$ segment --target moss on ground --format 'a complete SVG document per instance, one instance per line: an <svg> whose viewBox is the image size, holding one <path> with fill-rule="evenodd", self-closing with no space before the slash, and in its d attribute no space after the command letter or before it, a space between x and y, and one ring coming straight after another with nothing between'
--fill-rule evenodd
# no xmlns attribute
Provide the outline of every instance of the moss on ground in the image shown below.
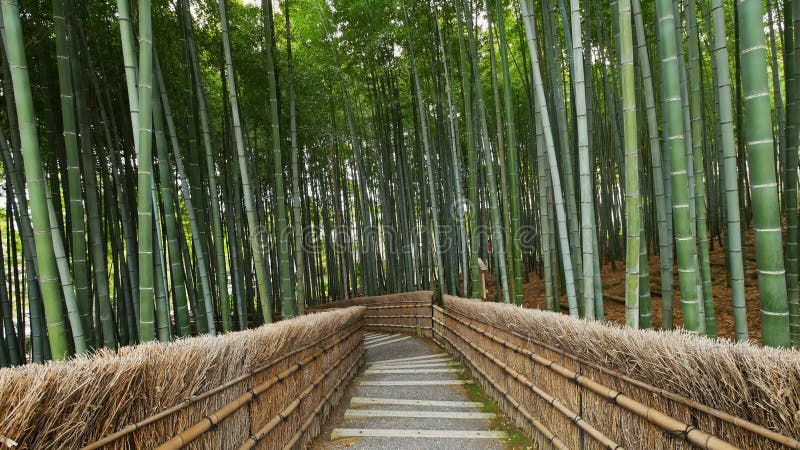
<svg viewBox="0 0 800 450"><path fill-rule="evenodd" d="M512 450L525 450L535 448L531 439L518 428L505 416L503 412L482 389L477 383L468 383L463 385L465 391L471 401L483 403L482 411L486 413L495 413L497 418L491 419L491 426L493 430L506 432L507 438L503 440L506 448ZM468 372L462 371L460 377L466 381L471 379Z"/></svg>

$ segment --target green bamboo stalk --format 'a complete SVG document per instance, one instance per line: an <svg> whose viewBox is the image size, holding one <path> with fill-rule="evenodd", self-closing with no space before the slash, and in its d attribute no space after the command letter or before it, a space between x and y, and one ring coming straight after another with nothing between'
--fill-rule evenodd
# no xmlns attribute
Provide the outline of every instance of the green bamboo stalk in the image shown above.
<svg viewBox="0 0 800 450"><path fill-rule="evenodd" d="M571 251L568 239L567 214L561 187L561 178L559 173L555 148L546 99L537 50L537 43L535 19L529 6L527 0L521 0L520 4L526 33L531 66L533 74L535 101L539 109L543 131L555 204L559 240L564 270L564 282L566 289L570 316L578 316L578 307L575 286Z"/></svg>
<svg viewBox="0 0 800 450"><path fill-rule="evenodd" d="M138 85L139 107L139 129L133 131L139 135L139 144L137 148L138 177L137 201L139 264L139 304L140 312L139 325L140 341L145 342L155 340L155 325L153 247L153 206L151 189L152 177L152 79L153 75L152 22L150 0L139 0L139 58Z"/></svg>
<svg viewBox="0 0 800 450"><path fill-rule="evenodd" d="M681 105L680 76L677 58L677 46L674 23L675 19L671 0L656 0L656 14L658 21L659 44L661 63L661 80L663 95L663 104L662 109L666 123L665 128L669 151L672 206L676 244L684 328L690 332L700 332L700 308L698 294L696 246L689 209L689 182L687 170L687 161L684 143L684 128Z"/></svg>
<svg viewBox="0 0 800 450"><path fill-rule="evenodd" d="M779 67L779 57L777 47L775 31L775 25L772 1L766 0L767 25L768 31L770 50L770 56L774 109L774 119L777 126L775 136L779 167L778 175L780 181L784 181L784 188L788 162L787 157L786 128L786 121L784 104L784 100L782 94L783 90L781 84L781 73ZM789 259L788 254L789 248L792 244L787 236L786 250L787 252L787 288L791 290L792 286L788 281L789 271L788 263ZM787 65L794 64L790 57L786 62ZM781 196L785 195L783 191L779 190ZM787 83L791 86L792 82L787 79ZM792 6L787 3L787 8ZM795 218L797 215L797 211L795 211Z"/></svg>
<svg viewBox="0 0 800 450"><path fill-rule="evenodd" d="M86 230L85 226L83 200L81 194L81 177L74 109L73 90L66 22L66 0L53 0L53 20L55 29L57 62L64 142L66 151L69 199L69 208L71 231L71 253L73 269L75 292L82 321L83 328L92 336L91 303L89 288L86 242Z"/></svg>
<svg viewBox="0 0 800 450"><path fill-rule="evenodd" d="M56 215L51 194L48 189L46 195L49 218L50 231L52 236L53 250L55 257L61 283L61 289L68 319L70 323L73 344L76 353L81 354L85 353L87 349L86 341L83 329L82 321L78 307L77 300L65 248L63 239Z"/></svg>
<svg viewBox="0 0 800 450"><path fill-rule="evenodd" d="M716 337L716 324L715 311L712 292L707 218L705 173L702 98L702 75L700 65L700 54L695 0L688 0L686 14L688 42L690 98L691 134L695 189L696 233L699 249L699 260L704 304L705 332L709 337Z"/></svg>
<svg viewBox="0 0 800 450"><path fill-rule="evenodd" d="M222 319L223 332L230 332L232 328L231 324L230 301L228 288L225 251L225 241L223 236L216 168L214 162L209 121L209 112L207 104L205 88L202 81L202 75L200 71L190 18L185 17L183 21L185 25L189 57L191 65L191 71L197 96L202 138L203 143L206 174L208 180L213 240L215 255L217 288L219 292L220 312ZM182 8L184 17L189 14L187 8Z"/></svg>
<svg viewBox="0 0 800 450"><path fill-rule="evenodd" d="M447 101L447 119L450 140L449 145L451 152L450 156L453 164L453 177L455 192L453 208L458 228L460 249L462 259L461 264L464 282L462 296L466 296L468 291L469 257L466 226L463 206L463 192L461 176L461 161L460 154L461 150L457 126L457 112L453 101L454 93L454 88L451 84L448 64L442 34L438 22L438 9L434 9L435 23L438 40L438 47L444 72L444 78Z"/></svg>
<svg viewBox="0 0 800 450"><path fill-rule="evenodd" d="M767 74L765 40L761 0L740 0L737 4L742 84L744 103L744 121L750 180L756 250L756 264L758 273L761 308L763 344L770 346L790 346L789 325L789 315L782 243L780 213L774 156L770 98Z"/></svg>
<svg viewBox="0 0 800 450"><path fill-rule="evenodd" d="M332 185L334 197L334 206L335 212L334 216L335 224L335 237L342 279L341 293L344 300L348 300L350 295L349 282L349 271L344 238L344 216L342 210L341 192L339 180L340 179L339 172L338 151L334 145L331 152L333 159L334 169L334 173L332 181Z"/></svg>
<svg viewBox="0 0 800 450"><path fill-rule="evenodd" d="M162 228L160 219L160 215L157 210L152 225L152 229L153 235L157 237L154 240L154 283L156 310L157 335L160 342L169 342L172 336L171 323L171 314L167 298L168 294L165 271L165 262L164 255L161 244L163 240L160 235Z"/></svg>
<svg viewBox="0 0 800 450"><path fill-rule="evenodd" d="M167 142L164 130L160 89L155 89L153 103L154 131L158 161L159 179L167 238L167 247L175 306L175 318L178 335L184 337L191 335L185 280L185 274L178 239L176 212L174 206L175 199L172 187L173 178L170 163L168 157Z"/></svg>
<svg viewBox="0 0 800 450"><path fill-rule="evenodd" d="M89 253L92 262L93 284L95 289L98 320L98 325L95 329L95 345L100 346L101 342L100 336L102 332L102 343L106 348L115 349L117 345L117 339L109 289L107 266L108 254L103 234L103 226L100 219L100 206L98 198L95 164L90 120L87 116L88 111L86 99L89 92L89 85L82 81L88 77L99 98L101 98L97 77L93 71L91 58L86 50L86 43L81 39L75 39L77 44L69 47L72 64L70 64L71 76L73 82L75 108L80 136L80 153L86 200L86 222L88 227ZM112 144L104 102L99 102L99 114L107 144L111 148ZM76 25L74 15L69 23L69 35L81 38L80 28ZM116 221L116 209L110 213L112 217L111 221ZM86 63L82 64L79 55L84 55ZM85 64L87 70L82 70ZM92 333L91 328L87 332Z"/></svg>
<svg viewBox="0 0 800 450"><path fill-rule="evenodd" d="M292 178L292 210L294 245L295 280L295 300L297 313L301 315L305 314L306 298L304 252L304 231L302 225L301 198L299 181L300 177L298 163L300 151L298 147L297 132L297 120L293 65L291 45L292 41L291 25L289 11L289 0L286 0L284 13L286 25L288 80L290 119L291 156Z"/></svg>
<svg viewBox="0 0 800 450"><path fill-rule="evenodd" d="M661 281L662 315L662 329L672 329L673 280L672 271L672 240L667 221L667 210L662 163L661 144L658 128L657 115L653 80L641 11L640 0L631 0L632 10L636 31L636 39L639 55L639 61L644 86L651 164L652 171L651 175L653 186L658 234ZM640 328L650 328L652 317L640 314L641 319Z"/></svg>
<svg viewBox="0 0 800 450"><path fill-rule="evenodd" d="M542 12L543 34L542 38L543 52L549 75L549 80L548 90L552 101L551 108L555 122L554 142L558 151L557 155L562 182L563 195L566 207L568 238L571 254L576 256L571 260L573 274L582 273L581 242L581 227L579 219L579 206L576 200L575 181L572 158L573 148L567 116L567 97L565 93L561 57L563 53L555 51L561 43L554 23L556 14L551 0L541 1ZM578 296L582 295L582 284L576 284L575 289ZM579 313L582 309L582 304L578 304ZM567 42L567 48L571 50L571 45Z"/></svg>
<svg viewBox="0 0 800 450"><path fill-rule="evenodd" d="M292 299L291 274L291 267L289 251L289 234L286 207L281 144L275 62L273 55L273 33L271 1L262 1L262 8L266 40L264 48L267 72L267 80L270 94L269 101L270 109L271 131L270 135L272 147L275 183L275 207L276 211L280 286L281 310L282 318L287 319L293 317L297 314L296 307Z"/></svg>
<svg viewBox="0 0 800 450"><path fill-rule="evenodd" d="M435 258L438 288L441 295L446 293L443 268L441 232L439 222L439 207L433 171L432 151L429 140L426 109L416 64L413 42L411 36L411 21L407 10L403 1L403 7L406 21L407 39L411 62L412 73L416 96L417 113L422 135L425 168L427 175L427 186L429 191L430 209L430 215L433 228L433 237L435 249Z"/></svg>
<svg viewBox="0 0 800 450"><path fill-rule="evenodd" d="M630 0L619 0L618 14L619 20L619 60L621 68L622 101L625 165L625 213L627 234L626 239L626 277L625 290L626 325L632 328L639 328L640 260L641 203L639 188L639 165L637 135L635 80L633 61L633 38Z"/></svg>
<svg viewBox="0 0 800 450"><path fill-rule="evenodd" d="M235 219L236 213L232 211L225 215L228 232L228 240L230 247L229 254L232 280L239 330L247 329L248 321L247 301L243 287L242 272L240 268L240 262L241 254L239 248L239 228ZM227 205L231 208L238 209L239 205L234 203L234 196L231 192L234 188L234 182L236 170L232 157L226 170L228 176L224 178L228 182L224 190Z"/></svg>
<svg viewBox="0 0 800 450"><path fill-rule="evenodd" d="M344 78L342 78L341 83L344 100L345 116L350 136L351 144L353 149L354 163L355 167L353 171L357 178L357 182L353 188L356 217L361 219L360 235L362 260L361 265L361 271L364 291L368 296L374 293L375 278L373 272L378 264L374 259L375 251L372 237L373 221L369 206L367 195L366 170L362 152L362 145L356 127L351 100ZM356 283L355 272L350 277ZM346 206L345 211L350 211ZM354 264L350 268L354 270Z"/></svg>
<svg viewBox="0 0 800 450"><path fill-rule="evenodd" d="M551 222L551 209L550 194L551 190L548 167L543 128L541 122L541 113L538 105L534 106L534 116L536 139L538 189L541 244L542 275L545 287L545 309L560 312L559 301L554 291L553 280L553 272L551 242L552 233Z"/></svg>
<svg viewBox="0 0 800 450"><path fill-rule="evenodd" d="M196 317L198 323L205 321L206 328L209 334L216 335L216 328L214 317L209 276L207 270L205 251L200 235L198 222L195 215L190 187L184 166L168 96L158 59L155 59L155 72L158 89L170 139L178 175L189 219L195 258L197 262L198 274L201 296L197 303L202 306L206 316L202 318ZM191 271L186 271L187 281ZM182 231L182 227L178 227L178 231ZM193 284L188 282L189 287Z"/></svg>
<svg viewBox="0 0 800 450"><path fill-rule="evenodd" d="M82 136L87 136L87 142L82 144L82 160L84 173L86 200L87 221L89 226L89 233L90 253L93 266L95 288L100 318L103 342L104 348L113 349L117 348L117 341L106 266L108 254L103 237L103 233L98 196L97 184L95 178L95 161L92 157L91 147L88 141L89 132L88 125L82 116L83 104L82 97L78 95L75 102L78 107L78 118ZM122 274L123 278L128 274Z"/></svg>
<svg viewBox="0 0 800 450"><path fill-rule="evenodd" d="M479 241L478 224L477 157L477 149L475 145L475 139L473 118L472 83L472 71L469 66L468 57L464 36L464 20L462 1L456 1L455 6L458 26L457 30L460 60L460 68L462 79L462 89L467 157L467 167L468 179L467 188L469 204L470 262L470 270L465 273L465 287L471 284L470 298L480 298L481 283L478 259Z"/></svg>
<svg viewBox="0 0 800 450"><path fill-rule="evenodd" d="M2 325L5 335L5 342L0 342L4 350L7 350L7 361L6 365L11 365L15 366L20 365L24 362L24 350L20 344L14 327L12 307L6 282L6 268L3 256L2 239L0 239L0 317L2 320ZM9 257L16 254L10 253ZM12 276L16 275L12 271Z"/></svg>
<svg viewBox="0 0 800 450"><path fill-rule="evenodd" d="M506 120L505 125L506 133L507 157L510 204L511 251L514 303L518 305L522 305L524 298L522 274L523 268L520 229L521 216L520 203L520 168L517 152L516 122L513 105L513 92L511 86L511 81L505 29L505 16L502 0L495 0L497 9L497 22L500 59L503 76L503 94L504 108Z"/></svg>
<svg viewBox="0 0 800 450"><path fill-rule="evenodd" d="M689 98L689 82L684 51L683 38L681 23L681 11L679 2L672 1L674 33L676 37L676 55L680 81L681 109L683 122L684 138L683 142L687 165L687 175L689 182L689 210L692 229L696 239L697 218L696 203L695 173L691 134L691 116ZM699 306L701 318L700 331L704 332L705 324L703 318L705 303L701 302ZM697 289L701 292L697 295L702 296L702 274L698 273Z"/></svg>
<svg viewBox="0 0 800 450"><path fill-rule="evenodd" d="M798 148L800 144L800 135L798 135L798 122L800 122L800 94L796 91L800 83L800 40L796 34L800 27L800 1L792 0L791 4L785 3L785 20L792 20L791 30L787 30L787 35L791 37L782 43L789 53L783 65L788 74L785 79L788 105L786 131L788 139L781 139L782 144L785 140L784 194L784 207L787 220L786 263L786 272L787 293L790 316L790 336L793 346L800 347L800 306L798 296L798 258L800 234L798 227L797 184ZM779 112L780 93L777 89L775 95L776 108ZM775 86L779 89L779 83Z"/></svg>
<svg viewBox="0 0 800 450"><path fill-rule="evenodd" d="M491 81L495 114L497 143L495 147L496 151L498 184L499 189L498 204L500 211L500 235L503 239L503 246L506 271L506 278L513 273L514 262L512 256L512 251L506 248L512 245L510 201L508 187L509 183L506 153L505 131L507 126L503 116L504 112L504 106L501 102L499 87L495 45L495 34L491 12L486 1L486 18L488 26L488 40L490 59ZM513 281L507 281L509 302L515 297ZM496 290L496 294L501 293Z"/></svg>
<svg viewBox="0 0 800 450"><path fill-rule="evenodd" d="M583 316L590 319L595 319L594 278L602 276L598 273L594 274L594 259L593 248L595 215L594 214L594 196L592 182L591 164L592 156L589 145L586 90L584 68L583 32L581 25L580 0L571 0L571 19L573 70L572 75L577 123L576 129L577 133L579 168L580 194L581 245L582 255L582 292Z"/></svg>
<svg viewBox="0 0 800 450"><path fill-rule="evenodd" d="M466 1L463 6L464 15L467 31L473 70L473 80L478 118L480 145L483 151L485 174L485 181L488 188L488 198L492 236L492 253L497 259L503 299L504 303L510 303L510 298L503 230L500 208L500 201L494 167L494 159L490 142L486 114L486 107L483 94L483 87L478 66L479 62L477 49L473 35L472 14Z"/></svg>
<svg viewBox="0 0 800 450"><path fill-rule="evenodd" d="M47 325L51 356L55 361L67 358L68 344L64 314L59 291L59 279L49 222L46 194L48 190L42 169L36 121L34 115L30 81L27 65L18 2L14 0L2 0L1 5L6 39L5 45L10 68L19 124L22 155L25 169L26 185L30 202L30 212L38 261L38 272Z"/></svg>
<svg viewBox="0 0 800 450"><path fill-rule="evenodd" d="M23 244L24 264L27 279L29 310L30 314L32 358L34 362L42 362L45 358L45 351L50 343L45 339L46 329L43 321L44 315L44 308L38 278L38 260L36 255L33 230L29 213L23 176L22 157L12 77L5 47L6 36L3 22L0 18L0 32L4 41L4 45L0 47L2 54L2 60L1 64L3 73L2 80L7 117L11 130L8 142L0 129L0 149L2 149L3 160L13 193L10 198L12 208L15 213ZM11 141L11 147L7 144Z"/></svg>
<svg viewBox="0 0 800 450"><path fill-rule="evenodd" d="M266 323L272 323L272 298L267 288L267 275L263 260L263 248L259 241L259 234L261 230L256 214L252 187L250 181L247 156L245 150L239 109L238 96L235 84L234 72L231 53L225 0L218 0L219 6L224 58L228 92L231 109L234 137L241 176L241 180L247 220L249 238L257 283L257 291L262 307L263 318Z"/></svg>

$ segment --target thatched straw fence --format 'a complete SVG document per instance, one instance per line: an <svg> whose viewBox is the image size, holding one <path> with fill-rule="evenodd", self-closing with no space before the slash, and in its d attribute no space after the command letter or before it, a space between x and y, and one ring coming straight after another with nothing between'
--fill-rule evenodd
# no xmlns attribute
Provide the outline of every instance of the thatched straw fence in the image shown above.
<svg viewBox="0 0 800 450"><path fill-rule="evenodd" d="M745 448L750 449L800 448L800 352L715 341L681 332L636 331L601 323L589 322L553 313L445 296L443 308L434 307L434 339L468 367L473 376L502 409L543 448L601 448L672 449L699 447L713 449Z"/></svg>
<svg viewBox="0 0 800 450"><path fill-rule="evenodd" d="M367 310L365 318L365 330L395 333L418 334L431 338L432 324L432 291L418 291L414 292L366 297L359 297L347 300L342 300L312 308L311 311L321 311L357 305L366 306Z"/></svg>
<svg viewBox="0 0 800 450"><path fill-rule="evenodd" d="M252 330L215 337L198 337L167 344L147 344L113 353L105 351L66 362L27 366L0 371L0 445L22 449L83 448L193 448L220 449L253 448L288 449L304 447L318 434L322 423L361 364L363 355L363 324L365 308L356 307L318 314L313 314Z"/></svg>

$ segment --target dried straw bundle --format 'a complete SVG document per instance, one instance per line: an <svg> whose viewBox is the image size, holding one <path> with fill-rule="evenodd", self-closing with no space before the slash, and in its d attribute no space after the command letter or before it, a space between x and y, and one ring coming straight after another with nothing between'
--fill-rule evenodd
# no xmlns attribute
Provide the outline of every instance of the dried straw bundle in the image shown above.
<svg viewBox="0 0 800 450"><path fill-rule="evenodd" d="M750 344L739 344L724 340L714 341L679 331L668 332L632 330L613 325L586 321L544 311L523 309L508 305L478 302L445 296L445 308L491 326L494 332L518 346L535 349L538 354L627 394L678 419L690 423L696 419L700 428L730 441L742 443L751 442L752 436L737 427L625 381L619 377L595 369L591 365L599 366L760 425L790 437L800 437L800 351L757 347ZM547 371L533 369L530 361L492 343L485 343L475 331L466 330L463 335L478 340L514 370L523 373L575 410L583 408L586 419L593 423L608 422L604 428L627 446L625 435L613 431L624 425L626 417L610 413L611 405L564 379L558 380ZM563 422L554 428L566 430L568 424L554 417L552 423ZM445 320L449 328L455 328L455 324ZM447 334L447 328L439 327L441 331ZM581 359L590 364L580 364Z"/></svg>
<svg viewBox="0 0 800 450"><path fill-rule="evenodd" d="M214 388L246 375L294 349L322 341L363 320L364 308L350 308L321 314L314 314L256 329L215 337L197 337L166 344L150 343L122 350L117 354L103 350L87 356L64 362L0 370L0 438L14 440L22 449L78 448ZM221 407L243 393L247 387L247 378L243 382L236 383L132 433L114 444L118 448L151 448L172 436L176 431L197 421L208 411ZM244 438L249 435L250 418L243 412L225 422L226 431L212 433L220 440L233 436Z"/></svg>

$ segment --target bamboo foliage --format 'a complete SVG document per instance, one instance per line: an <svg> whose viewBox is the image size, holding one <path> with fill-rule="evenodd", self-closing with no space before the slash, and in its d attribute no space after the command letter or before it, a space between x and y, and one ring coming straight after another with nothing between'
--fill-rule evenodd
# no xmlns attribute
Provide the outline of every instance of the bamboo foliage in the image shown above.
<svg viewBox="0 0 800 450"><path fill-rule="evenodd" d="M7 203L1 207L0 365L15 365L191 335L225 333L296 315L335 299L428 289L561 312L591 320L608 320L639 328L683 329L694 333L786 347L800 342L800 308L797 301L797 148L800 2L629 0L464 1L399 5L381 0L369 4L295 0L281 4L219 1L211 8L195 0L167 2L116 0L115 5L65 0L25 4L7 0L2 21L0 144Z"/></svg>

